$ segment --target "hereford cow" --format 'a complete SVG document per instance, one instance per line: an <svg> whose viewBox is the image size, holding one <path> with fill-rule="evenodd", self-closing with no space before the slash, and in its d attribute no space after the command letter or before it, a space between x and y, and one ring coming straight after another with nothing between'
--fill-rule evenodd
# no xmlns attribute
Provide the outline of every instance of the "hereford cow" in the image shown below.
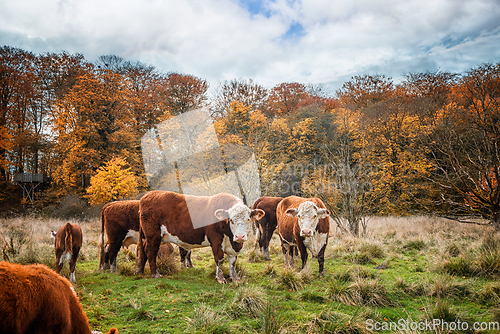
<svg viewBox="0 0 500 334"><path fill-rule="evenodd" d="M219 283L226 283L221 269L225 253L228 257L230 268L230 277L233 281L238 279L235 270L235 263L238 255L248 237L249 221L261 218L265 213L261 209L250 210L240 199L233 195L224 193L211 196L198 196L184 195L166 191L151 191L143 196L140 201L140 236L137 248L137 273L143 273L146 261L149 261L151 277L161 277L156 266L156 257L160 243L171 242L188 249L211 246L216 264L216 278Z"/></svg>
<svg viewBox="0 0 500 334"><path fill-rule="evenodd" d="M321 200L317 198L302 198L294 196L290 196L282 200L278 205L276 211L278 225L278 229L285 261L285 266L294 266L294 248L298 247L302 262L302 270L306 265L308 256L307 249L311 252L312 256L318 259L320 277L324 275L324 253L327 245L329 232L329 212Z"/></svg>
<svg viewBox="0 0 500 334"><path fill-rule="evenodd" d="M87 317L69 281L44 265L37 264L33 265L23 265L6 262L0 262L0 332L16 334L39 333L82 334L96 333L91 331ZM112 328L108 333L117 333L116 328Z"/></svg>
<svg viewBox="0 0 500 334"><path fill-rule="evenodd" d="M77 260L83 241L83 236L81 228L77 225L68 223L60 228L57 232L51 231L52 235L55 239L55 251L56 259L55 264L56 272L59 274L63 266L63 261L65 260L69 263L70 279L71 282L76 283L75 269Z"/></svg>
<svg viewBox="0 0 500 334"><path fill-rule="evenodd" d="M139 232L139 200L126 200L122 201L117 201L108 203L101 208L101 234L99 240L99 269L104 270L110 268L113 273L117 271L116 261L119 250L122 246L127 247L133 244L137 244ZM179 248L181 259L181 267L193 267L191 260L191 251L189 251Z"/></svg>
<svg viewBox="0 0 500 334"><path fill-rule="evenodd" d="M277 226L276 211L277 206L283 198L281 197L271 197L265 196L257 199L253 204L252 209L260 209L265 212L265 216L261 219L255 221L255 225L257 230L256 240L255 244L255 248L259 247L261 252L266 258L266 259L270 260L269 249L269 244L275 230Z"/></svg>

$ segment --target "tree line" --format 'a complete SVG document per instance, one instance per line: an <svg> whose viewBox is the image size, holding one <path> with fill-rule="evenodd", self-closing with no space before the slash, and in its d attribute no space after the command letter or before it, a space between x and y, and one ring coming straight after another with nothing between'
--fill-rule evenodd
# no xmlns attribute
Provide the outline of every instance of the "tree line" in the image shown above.
<svg viewBox="0 0 500 334"><path fill-rule="evenodd" d="M320 87L296 83L281 83L268 89L250 80L232 80L221 83L209 97L207 80L184 74L162 72L152 66L110 55L101 57L90 63L81 54L55 53L36 54L4 45L0 51L0 201L6 201L12 192L13 174L22 172L41 173L50 176L50 186L42 193L43 201L52 203L69 194L75 194L96 203L148 190L141 152L141 139L149 129L161 122L200 107L208 107L220 145L241 144L252 148L259 168L262 192L266 195L283 196L294 194L319 197L326 203L339 227L357 235L366 230L366 217L372 215L431 213L466 222L500 225L500 147L500 64L481 64L464 73L437 71L406 74L399 84L383 74L354 76L333 94L325 94ZM105 187L105 170L115 170L118 165L134 187L126 186L127 192L115 191L112 197L93 196L89 191Z"/></svg>

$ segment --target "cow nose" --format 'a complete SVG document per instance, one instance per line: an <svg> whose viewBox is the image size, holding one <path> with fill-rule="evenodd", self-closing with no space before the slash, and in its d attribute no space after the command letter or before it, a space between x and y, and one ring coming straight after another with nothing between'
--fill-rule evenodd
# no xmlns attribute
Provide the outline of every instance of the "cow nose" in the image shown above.
<svg viewBox="0 0 500 334"><path fill-rule="evenodd" d="M241 243L245 241L246 241L247 238L246 235L242 234L238 234L234 236L234 241L237 242Z"/></svg>
<svg viewBox="0 0 500 334"><path fill-rule="evenodd" d="M309 229L303 229L301 232L302 236L306 236L304 237L310 236L312 235L312 231Z"/></svg>

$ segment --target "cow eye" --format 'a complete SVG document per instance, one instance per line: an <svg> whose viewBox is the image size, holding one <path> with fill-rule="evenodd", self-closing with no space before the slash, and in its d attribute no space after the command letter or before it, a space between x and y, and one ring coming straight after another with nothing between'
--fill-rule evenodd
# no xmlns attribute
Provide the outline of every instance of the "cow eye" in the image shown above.
<svg viewBox="0 0 500 334"><path fill-rule="evenodd" d="M314 215L313 218L314 219L318 216L316 215Z"/></svg>
<svg viewBox="0 0 500 334"><path fill-rule="evenodd" d="M301 218L301 215L297 215L298 218Z"/></svg>
<svg viewBox="0 0 500 334"><path fill-rule="evenodd" d="M233 220L230 219L230 223L233 224L234 224Z"/></svg>

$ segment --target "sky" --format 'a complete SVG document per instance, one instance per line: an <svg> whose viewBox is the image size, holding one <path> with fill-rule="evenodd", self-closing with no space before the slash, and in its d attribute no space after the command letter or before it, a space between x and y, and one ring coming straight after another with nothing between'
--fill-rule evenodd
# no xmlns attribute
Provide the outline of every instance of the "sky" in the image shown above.
<svg viewBox="0 0 500 334"><path fill-rule="evenodd" d="M208 81L212 89L227 80L251 80L269 88L284 82L295 82L323 86L326 91L334 92L355 75L380 74L400 80L404 73L442 70L461 74L483 63L496 63L500 61L500 0L343 0L111 0L0 0L0 46L7 45L38 53L66 51L83 54L88 61L95 61L99 55L116 55L131 61L137 61L150 65L165 73L174 72L192 75Z"/></svg>

